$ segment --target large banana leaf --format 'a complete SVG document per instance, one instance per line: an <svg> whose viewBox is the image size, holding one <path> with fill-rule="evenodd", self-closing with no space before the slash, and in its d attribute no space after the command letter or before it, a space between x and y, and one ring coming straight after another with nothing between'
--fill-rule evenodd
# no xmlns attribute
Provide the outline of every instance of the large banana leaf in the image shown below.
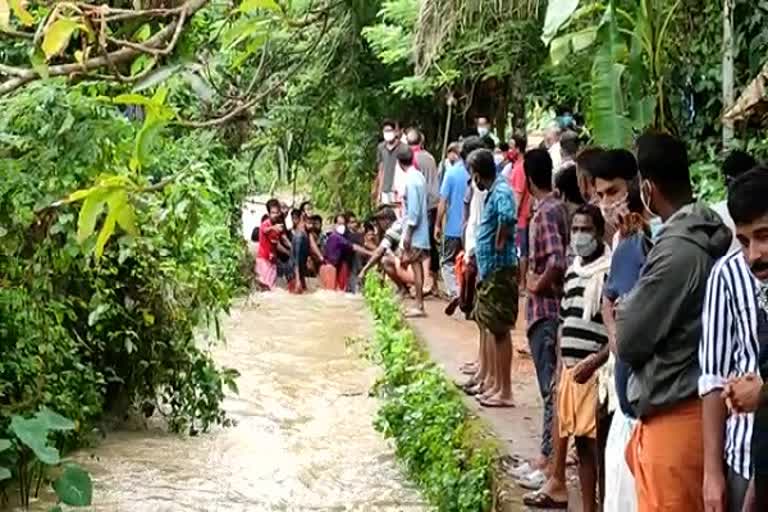
<svg viewBox="0 0 768 512"><path fill-rule="evenodd" d="M541 38L545 45L549 44L555 36L560 28L569 20L578 7L579 0L550 0L548 4Z"/></svg>
<svg viewBox="0 0 768 512"><path fill-rule="evenodd" d="M614 14L613 2L610 3L598 33L599 46L593 63L592 74L592 89L591 112L592 132L595 142L600 145L611 148L627 147L631 139L631 124L626 115L626 110L623 99L621 80L625 66L621 63L626 50L620 38Z"/></svg>

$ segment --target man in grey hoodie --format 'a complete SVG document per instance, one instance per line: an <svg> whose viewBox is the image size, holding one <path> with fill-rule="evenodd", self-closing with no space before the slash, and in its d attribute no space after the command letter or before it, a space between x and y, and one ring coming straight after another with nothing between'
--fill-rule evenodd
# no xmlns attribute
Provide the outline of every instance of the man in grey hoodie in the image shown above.
<svg viewBox="0 0 768 512"><path fill-rule="evenodd" d="M628 387L628 398L639 420L626 451L627 462L634 475L639 511L703 511L702 488L703 470L702 410L697 387L700 370L697 353L702 331L701 316L708 276L716 260L726 254L731 242L731 233L716 213L694 200L685 145L679 140L664 134L646 134L638 140L637 151L643 201L650 212L661 217L664 224L653 247L650 251L636 287L617 307L617 345L619 358L633 368Z"/></svg>

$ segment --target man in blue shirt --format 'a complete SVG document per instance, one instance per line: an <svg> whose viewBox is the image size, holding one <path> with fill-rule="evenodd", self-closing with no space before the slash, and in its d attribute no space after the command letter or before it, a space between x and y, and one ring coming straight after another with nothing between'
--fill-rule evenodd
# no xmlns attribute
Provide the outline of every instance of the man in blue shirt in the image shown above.
<svg viewBox="0 0 768 512"><path fill-rule="evenodd" d="M405 223L402 245L401 265L406 268L410 265L413 270L416 305L414 309L408 312L406 316L413 317L425 316L423 297L424 275L424 261L429 259L430 244L429 237L429 220L427 206L427 194L425 177L413 164L413 154L409 146L403 145L397 152L396 156L400 167L405 170L406 175L405 184L405 195L404 199L405 209L404 219Z"/></svg>
<svg viewBox="0 0 768 512"><path fill-rule="evenodd" d="M442 235L441 261L442 277L451 300L459 295L455 272L455 266L456 258L462 248L462 239L464 227L464 199L468 186L470 177L465 164L465 159L473 150L484 147L482 141L479 137L473 136L464 140L461 151L461 159L446 170L440 190L440 198L435 229L435 238L440 239Z"/></svg>
<svg viewBox="0 0 768 512"><path fill-rule="evenodd" d="M495 342L485 345L490 357L490 368L494 385L492 389L479 396L480 404L489 407L513 407L511 385L512 342L510 332L516 323L518 310L517 254L514 242L514 235L516 224L516 206L512 192L503 176L497 177L493 153L486 149L479 149L469 155L467 161L473 179L480 190L488 190L484 209L477 232L475 251L478 270L478 283L474 315L478 326L490 332Z"/></svg>

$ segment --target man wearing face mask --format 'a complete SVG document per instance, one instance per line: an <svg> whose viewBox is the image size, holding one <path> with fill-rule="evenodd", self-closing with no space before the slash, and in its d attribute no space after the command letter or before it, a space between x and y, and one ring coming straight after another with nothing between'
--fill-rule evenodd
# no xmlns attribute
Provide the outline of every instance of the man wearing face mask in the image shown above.
<svg viewBox="0 0 768 512"><path fill-rule="evenodd" d="M498 138L493 131L491 123L488 117L484 115L478 115L475 120L475 126L477 135L482 139L489 139L492 148L497 146L500 142Z"/></svg>
<svg viewBox="0 0 768 512"><path fill-rule="evenodd" d="M574 263L567 269L561 306L560 344L560 359L563 366L558 382L557 403L558 434L561 439L574 438L579 458L579 473L583 512L596 512L596 500L598 457L597 450L598 370L608 360L608 337L601 313L601 300L603 287L610 265L611 257L603 242L604 221L599 209L592 205L582 205L575 211L571 228L571 248L575 256ZM538 508L566 508L568 495L565 474L565 457L554 457L552 473L540 492L525 496L524 504Z"/></svg>
<svg viewBox="0 0 768 512"><path fill-rule="evenodd" d="M716 261L726 253L731 241L731 232L712 210L694 200L689 171L687 151L683 142L667 134L645 134L637 141L637 157L641 181L641 195L646 209L662 218L664 225L648 255L639 280L626 299L618 302L616 319L618 357L633 368L628 385L628 399L639 420L626 451L628 465L635 476L638 511L671 510L703 511L702 486L704 471L702 427L702 405L698 395L699 364L697 356L702 330L701 318L708 276Z"/></svg>
<svg viewBox="0 0 768 512"><path fill-rule="evenodd" d="M737 434L748 450L741 462L749 464L752 477L745 499L744 512L755 512L768 510L768 387L765 383L768 379L768 211L765 198L768 193L768 169L759 166L734 180L728 189L728 210L735 224L736 234L742 248L738 261L744 261L752 278L746 281L751 293L743 298L748 302L748 309L741 311L742 316L750 316L751 331L757 340L757 367L759 371L750 368L748 374L738 377L731 377L725 387L722 397L730 409L729 426L733 423L745 425ZM732 260L734 256L730 255L724 260Z"/></svg>
<svg viewBox="0 0 768 512"><path fill-rule="evenodd" d="M393 192L396 163L397 162L396 153L400 145L397 122L386 120L382 124L382 131L383 141L377 146L377 170L376 177L373 188L373 204L394 204Z"/></svg>

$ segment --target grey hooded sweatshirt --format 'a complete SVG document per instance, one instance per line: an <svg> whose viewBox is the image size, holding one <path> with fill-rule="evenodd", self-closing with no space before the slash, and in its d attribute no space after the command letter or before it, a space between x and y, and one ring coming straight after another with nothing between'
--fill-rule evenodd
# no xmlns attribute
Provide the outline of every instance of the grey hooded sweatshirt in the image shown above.
<svg viewBox="0 0 768 512"><path fill-rule="evenodd" d="M639 418L649 417L688 398L696 397L700 368L697 354L702 331L701 316L708 276L716 260L726 254L732 240L732 233L722 222L719 216L702 203L692 203L682 208L667 220L647 258L635 288L617 307L617 345L619 358L631 366L633 371L628 384L628 398Z"/></svg>

